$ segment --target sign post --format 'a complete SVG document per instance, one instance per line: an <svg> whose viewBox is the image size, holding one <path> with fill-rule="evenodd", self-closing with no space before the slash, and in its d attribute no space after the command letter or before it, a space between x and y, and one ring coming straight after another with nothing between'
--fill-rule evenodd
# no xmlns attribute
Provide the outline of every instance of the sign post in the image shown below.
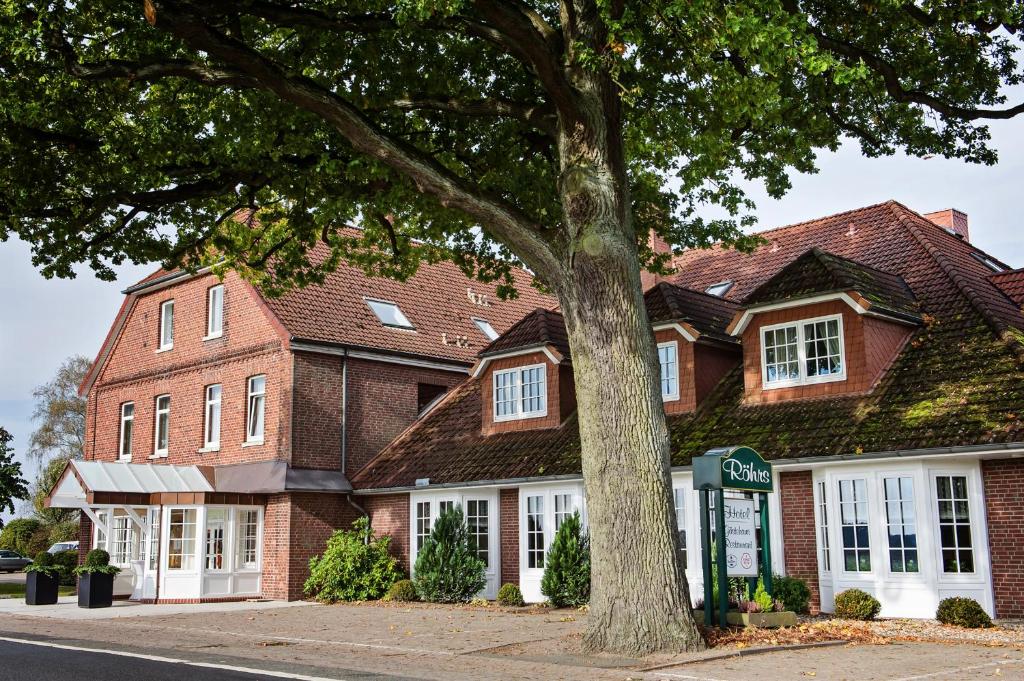
<svg viewBox="0 0 1024 681"><path fill-rule="evenodd" d="M704 582L704 617L706 626L712 625L712 613L717 605L717 623L724 629L727 625L728 593L728 577L756 578L760 573L767 593L773 594L770 547L768 494L773 491L772 466L750 447L714 448L693 460L693 483L700 496L702 562ZM725 498L726 489L756 493L759 498L760 513L756 514L753 499ZM715 544L712 558L710 499L712 491L715 495L714 512ZM759 571L755 518L757 514L761 530L761 566ZM713 583L716 576L718 585L718 603L714 604Z"/></svg>

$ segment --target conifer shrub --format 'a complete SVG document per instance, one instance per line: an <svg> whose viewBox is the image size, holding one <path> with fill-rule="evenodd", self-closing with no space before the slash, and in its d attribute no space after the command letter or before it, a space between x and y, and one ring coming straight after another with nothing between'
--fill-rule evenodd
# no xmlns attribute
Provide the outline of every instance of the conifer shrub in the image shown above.
<svg viewBox="0 0 1024 681"><path fill-rule="evenodd" d="M811 593L806 582L798 578L786 576L774 576L772 582L774 597L782 602L785 610L801 614L808 613Z"/></svg>
<svg viewBox="0 0 1024 681"><path fill-rule="evenodd" d="M46 551L42 551L36 554L33 562L24 569L26 573L36 572L54 578L59 577L60 573L60 568L54 564L53 555Z"/></svg>
<svg viewBox="0 0 1024 681"><path fill-rule="evenodd" d="M442 603L465 603L474 598L486 585L485 564L477 556L469 544L469 535L461 507L456 506L441 514L419 552L416 560L413 580L417 594L424 601Z"/></svg>
<svg viewBox="0 0 1024 681"><path fill-rule="evenodd" d="M376 537L366 517L360 517L352 523L352 530L336 530L328 540L324 554L310 558L310 576L304 584L304 592L320 602L331 603L341 601L372 600L381 599L402 575L396 559L389 553L390 539L387 535Z"/></svg>
<svg viewBox="0 0 1024 681"><path fill-rule="evenodd" d="M100 574L117 575L121 570L117 567L109 564L110 558L109 553L102 549L97 548L89 551L86 555L85 563L75 568L74 572L78 575L95 574Z"/></svg>
<svg viewBox="0 0 1024 681"><path fill-rule="evenodd" d="M582 528L580 517L578 512L563 520L557 531L545 559L545 567L540 588L551 604L557 607L579 607L589 602L591 565L590 561L589 538Z"/></svg>
<svg viewBox="0 0 1024 681"><path fill-rule="evenodd" d="M940 601L935 618L943 624L953 625L966 628L986 628L992 626L992 622L989 616L975 600L963 597L950 597Z"/></svg>
<svg viewBox="0 0 1024 681"><path fill-rule="evenodd" d="M874 619L880 611L880 604L878 600L869 594L859 589L849 589L835 595L835 616L843 619L870 620Z"/></svg>
<svg viewBox="0 0 1024 681"><path fill-rule="evenodd" d="M497 596L497 601L499 605L507 607L521 607L526 604L519 586L512 583L505 583L499 590Z"/></svg>
<svg viewBox="0 0 1024 681"><path fill-rule="evenodd" d="M384 600L396 602L409 602L419 600L413 582L408 579L401 579L392 584Z"/></svg>

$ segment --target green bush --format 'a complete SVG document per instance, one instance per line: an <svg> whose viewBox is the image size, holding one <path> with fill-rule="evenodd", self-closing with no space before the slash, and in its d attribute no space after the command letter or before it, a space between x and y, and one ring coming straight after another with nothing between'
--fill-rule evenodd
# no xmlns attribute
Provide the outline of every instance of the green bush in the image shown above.
<svg viewBox="0 0 1024 681"><path fill-rule="evenodd" d="M109 553L102 549L91 549L87 554L84 565L76 567L74 570L75 574L79 575L99 573L106 574L115 575L120 572L120 568L113 566L109 564Z"/></svg>
<svg viewBox="0 0 1024 681"><path fill-rule="evenodd" d="M485 572L486 566L469 546L469 536L461 508L456 506L441 514L419 552L415 565L414 582L418 596L424 601L445 603L468 602L482 590L486 583Z"/></svg>
<svg viewBox="0 0 1024 681"><path fill-rule="evenodd" d="M775 602L772 596L768 594L764 584L763 579L759 577L756 588L752 599L758 606L761 612L771 612L775 610L774 606Z"/></svg>
<svg viewBox="0 0 1024 681"><path fill-rule="evenodd" d="M321 602L332 603L340 601L373 600L383 597L391 586L402 576L395 558L389 554L390 537L385 535L377 538L370 527L368 518L361 517L352 523L352 530L336 530L328 540L324 554L312 557L309 562L310 574L304 585L304 592Z"/></svg>
<svg viewBox="0 0 1024 681"><path fill-rule="evenodd" d="M541 591L555 607L569 606L577 607L588 603L590 594L590 561L589 538L583 530L578 512L563 520L555 535L545 559L545 568L541 584Z"/></svg>
<svg viewBox="0 0 1024 681"><path fill-rule="evenodd" d="M414 601L418 600L414 584L410 579L402 579L393 583L384 599L385 601L404 602Z"/></svg>
<svg viewBox="0 0 1024 681"><path fill-rule="evenodd" d="M52 555L45 550L36 554L33 563L29 565L25 568L25 572L29 573L33 572L56 578L60 575L60 568L54 564Z"/></svg>
<svg viewBox="0 0 1024 681"><path fill-rule="evenodd" d="M989 616L975 600L963 597L950 597L940 601L935 618L942 623L967 628L986 628L992 626L992 622Z"/></svg>
<svg viewBox="0 0 1024 681"><path fill-rule="evenodd" d="M774 598L783 602L785 610L803 614L808 613L811 593L807 583L799 578L783 576L775 576L772 581Z"/></svg>
<svg viewBox="0 0 1024 681"><path fill-rule="evenodd" d="M16 518L6 523L0 533L0 549L12 550L26 556L34 555L35 551L30 550L34 547L33 537L41 527L41 523L37 520L30 518Z"/></svg>
<svg viewBox="0 0 1024 681"><path fill-rule="evenodd" d="M78 564L78 551L74 550L68 550L57 553L53 557L54 565L59 569L60 584L65 585L75 585L75 569Z"/></svg>
<svg viewBox="0 0 1024 681"><path fill-rule="evenodd" d="M499 590L497 596L497 601L499 605L510 607L523 607L525 603L519 586L511 583L505 583Z"/></svg>
<svg viewBox="0 0 1024 681"><path fill-rule="evenodd" d="M835 616L840 618L862 620L873 620L880 611L880 602L869 594L859 589L850 589L835 595Z"/></svg>

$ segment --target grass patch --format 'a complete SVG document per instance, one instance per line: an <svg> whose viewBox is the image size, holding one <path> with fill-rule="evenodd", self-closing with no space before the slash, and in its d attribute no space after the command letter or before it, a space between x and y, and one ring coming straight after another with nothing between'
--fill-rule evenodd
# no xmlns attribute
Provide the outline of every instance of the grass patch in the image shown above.
<svg viewBox="0 0 1024 681"><path fill-rule="evenodd" d="M26 587L25 583L6 583L0 583L0 598L24 598ZM76 591L74 586L66 586L62 585L58 587L58 596L67 596L74 595Z"/></svg>

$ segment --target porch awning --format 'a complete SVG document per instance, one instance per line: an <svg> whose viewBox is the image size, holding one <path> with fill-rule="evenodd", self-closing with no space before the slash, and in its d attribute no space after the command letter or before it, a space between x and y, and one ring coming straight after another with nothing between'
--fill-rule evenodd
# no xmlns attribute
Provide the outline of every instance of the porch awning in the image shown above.
<svg viewBox="0 0 1024 681"><path fill-rule="evenodd" d="M45 506L57 508L80 508L101 503L133 503L143 505L151 503L153 496L187 497L212 493L214 488L210 481L209 469L193 466L141 464L96 461L70 461L45 501Z"/></svg>

